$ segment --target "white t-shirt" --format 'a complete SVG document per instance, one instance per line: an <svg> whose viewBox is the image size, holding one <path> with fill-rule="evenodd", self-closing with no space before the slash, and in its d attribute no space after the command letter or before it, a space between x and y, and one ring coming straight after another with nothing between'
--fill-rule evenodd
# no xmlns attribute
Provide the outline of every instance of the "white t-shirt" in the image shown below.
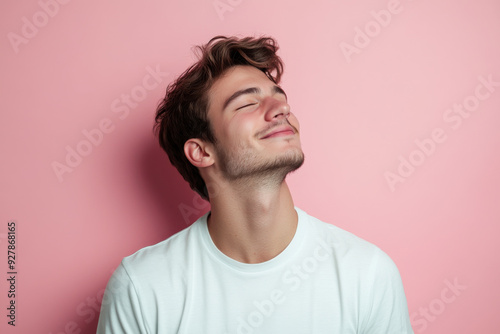
<svg viewBox="0 0 500 334"><path fill-rule="evenodd" d="M412 333L405 294L399 272L392 260L379 248L339 228L321 221L296 208L299 217L296 233L287 248L273 259L259 264L247 264L233 260L217 249L207 230L207 213L186 229L155 245L147 247L124 259L109 281L103 300L97 334L134 333L239 334L262 333L282 334L340 333L406 334Z"/></svg>

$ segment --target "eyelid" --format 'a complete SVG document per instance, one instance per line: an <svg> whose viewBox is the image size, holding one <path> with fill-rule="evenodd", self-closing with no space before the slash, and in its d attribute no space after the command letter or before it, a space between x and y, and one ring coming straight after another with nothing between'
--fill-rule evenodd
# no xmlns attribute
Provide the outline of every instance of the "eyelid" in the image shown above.
<svg viewBox="0 0 500 334"><path fill-rule="evenodd" d="M237 108L236 110L239 110L249 106L255 105L258 103L256 102L251 102L253 103L249 103L244 105Z"/></svg>

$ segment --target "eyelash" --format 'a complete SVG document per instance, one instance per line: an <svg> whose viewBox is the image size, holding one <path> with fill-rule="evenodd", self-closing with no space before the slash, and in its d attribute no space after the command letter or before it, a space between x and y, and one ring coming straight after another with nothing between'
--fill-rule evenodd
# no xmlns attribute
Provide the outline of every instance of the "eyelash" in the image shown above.
<svg viewBox="0 0 500 334"><path fill-rule="evenodd" d="M237 110L239 110L249 106L255 105L258 103L249 103L251 104L247 104L236 109Z"/></svg>

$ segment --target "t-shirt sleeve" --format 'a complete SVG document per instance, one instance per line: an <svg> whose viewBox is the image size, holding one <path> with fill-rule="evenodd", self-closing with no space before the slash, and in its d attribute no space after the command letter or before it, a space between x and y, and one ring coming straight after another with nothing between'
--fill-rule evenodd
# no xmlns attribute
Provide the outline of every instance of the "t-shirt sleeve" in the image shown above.
<svg viewBox="0 0 500 334"><path fill-rule="evenodd" d="M361 333L366 334L414 334L411 326L409 316L407 302L400 274L395 264L389 256L379 249L373 263L373 271L374 275L371 280L372 284L369 288L371 296L370 302L367 306L367 317Z"/></svg>
<svg viewBox="0 0 500 334"><path fill-rule="evenodd" d="M103 297L97 331L97 334L113 334L132 333L137 334L148 333L144 324L141 307L136 289L122 262L113 274L108 283Z"/></svg>

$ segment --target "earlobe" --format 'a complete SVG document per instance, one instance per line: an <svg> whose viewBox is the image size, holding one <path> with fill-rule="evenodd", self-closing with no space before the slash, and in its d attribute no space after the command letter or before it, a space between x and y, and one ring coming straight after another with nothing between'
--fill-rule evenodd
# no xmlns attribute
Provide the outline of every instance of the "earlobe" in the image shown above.
<svg viewBox="0 0 500 334"><path fill-rule="evenodd" d="M207 167L213 164L213 159L210 153L207 149L207 145L202 141L198 139L189 139L184 146L184 152L187 158L194 166L199 167Z"/></svg>

